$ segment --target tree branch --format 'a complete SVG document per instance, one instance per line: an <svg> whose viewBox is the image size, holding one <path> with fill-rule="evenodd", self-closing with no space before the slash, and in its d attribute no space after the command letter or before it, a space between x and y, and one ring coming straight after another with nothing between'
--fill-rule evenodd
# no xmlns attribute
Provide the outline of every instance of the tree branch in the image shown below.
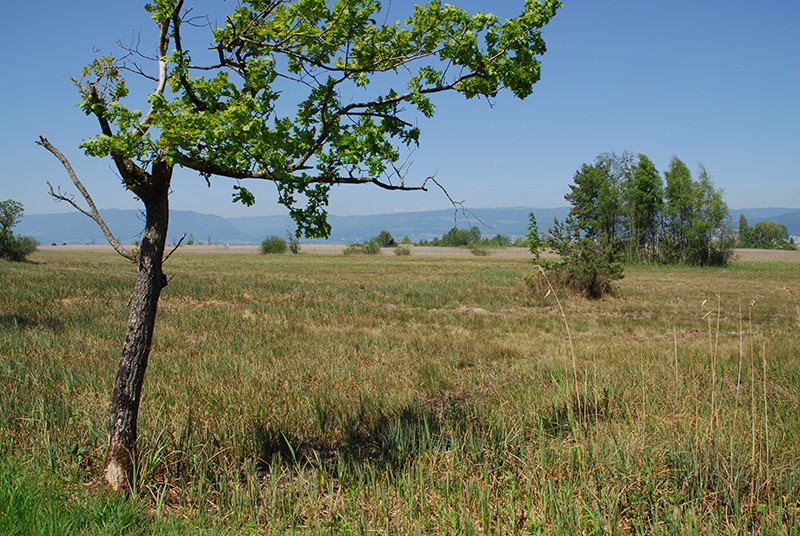
<svg viewBox="0 0 800 536"><path fill-rule="evenodd" d="M175 162L183 167L196 171L204 175L215 175L235 179L257 179L275 182L291 182L292 179L278 177L268 171L251 171L230 169L213 162L192 157L176 152L174 156ZM433 178L427 178L421 185L415 186L395 185L374 177L316 176L318 177L296 177L295 181L310 184L328 184L332 185L339 184L373 184L385 190L402 191L427 191L426 183Z"/></svg>
<svg viewBox="0 0 800 536"><path fill-rule="evenodd" d="M50 194L56 201L66 201L80 212L89 217L96 222L101 229L107 240L114 250L123 257L133 262L136 262L136 258L132 253L122 246L120 242L114 236L104 221L94 203L90 195L77 176L67 158L45 138L42 136L35 142L46 149L56 157L64 166L72 181L78 189L86 201L89 207L88 211L82 208L75 202L73 198L63 195L59 192L55 192L52 186L49 182Z"/></svg>
<svg viewBox="0 0 800 536"><path fill-rule="evenodd" d="M169 43L169 36L170 20L165 20L161 25L158 46L158 81L156 89L154 93L158 95L163 95L167 81L167 55ZM154 113L154 106L152 105L141 122L137 133L142 136L146 133L150 126ZM175 10L179 10L183 0L180 0Z"/></svg>

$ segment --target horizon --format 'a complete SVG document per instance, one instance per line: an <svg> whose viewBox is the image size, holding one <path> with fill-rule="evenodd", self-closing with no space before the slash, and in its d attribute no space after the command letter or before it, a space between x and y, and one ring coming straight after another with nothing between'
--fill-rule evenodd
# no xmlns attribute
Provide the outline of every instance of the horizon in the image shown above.
<svg viewBox="0 0 800 536"><path fill-rule="evenodd" d="M406 214L447 211L456 211L460 213L462 208L456 207L448 207L413 210L395 210L386 212L340 214L329 211L327 215L337 217L361 217ZM492 210L511 210L515 209L534 210L547 210L570 209L569 204L554 206L535 206L519 205L490 207L486 206L478 207L465 206L465 210L469 211ZM284 213L226 215L192 209L184 209L171 207L169 212L185 212L220 217L226 219L231 218L289 216L288 212ZM800 206L795 207L775 205L776 206L762 206L728 207L729 211L735 212L751 210L782 210L795 211L800 210ZM76 213L82 214L74 208L70 210L35 213L25 211L22 217L29 216L47 216ZM98 211L135 211L140 209L136 207L98 207Z"/></svg>

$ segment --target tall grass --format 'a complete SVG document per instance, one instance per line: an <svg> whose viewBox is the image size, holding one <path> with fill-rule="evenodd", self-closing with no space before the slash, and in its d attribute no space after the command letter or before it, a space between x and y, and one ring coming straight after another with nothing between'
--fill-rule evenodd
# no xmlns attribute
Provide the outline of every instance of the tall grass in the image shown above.
<svg viewBox="0 0 800 536"><path fill-rule="evenodd" d="M521 279L534 268L524 262L494 258L465 258L182 255L179 250L166 265L171 280L163 295L140 418L140 454L133 497L121 502L95 489L104 451L106 409L125 326L132 272L111 255L38 251L26 265L0 264L0 471L19 498L0 517L50 520L75 532L120 533L120 523L140 532L487 534L588 533L733 533L796 534L800 531L798 464L800 457L800 342L795 305L782 289L800 284L800 271L771 266L728 270L646 267L630 268L620 285L621 297L597 302L530 295ZM22 504L48 504L49 514Z"/></svg>

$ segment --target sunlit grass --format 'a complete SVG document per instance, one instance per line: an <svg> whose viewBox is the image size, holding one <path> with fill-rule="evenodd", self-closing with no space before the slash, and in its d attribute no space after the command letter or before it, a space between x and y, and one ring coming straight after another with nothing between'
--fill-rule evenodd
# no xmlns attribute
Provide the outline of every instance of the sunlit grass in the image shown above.
<svg viewBox="0 0 800 536"><path fill-rule="evenodd" d="M522 279L533 267L524 261L485 257L458 259L346 256L181 255L179 251L165 267L171 281L163 293L140 419L140 461L133 500L143 511L132 522L148 533L159 520L181 521L185 530L206 529L249 532L497 534L576 533L797 533L800 529L800 446L800 318L788 288L800 289L800 270L791 265L750 263L727 270L650 267L628 268L618 298L592 302L560 295L575 351L574 368L561 312L551 297L531 296ZM94 501L93 485L102 465L107 404L124 333L133 269L110 254L50 251L34 253L28 265L0 263L0 456L60 491L47 501ZM26 484L30 497L45 492Z"/></svg>

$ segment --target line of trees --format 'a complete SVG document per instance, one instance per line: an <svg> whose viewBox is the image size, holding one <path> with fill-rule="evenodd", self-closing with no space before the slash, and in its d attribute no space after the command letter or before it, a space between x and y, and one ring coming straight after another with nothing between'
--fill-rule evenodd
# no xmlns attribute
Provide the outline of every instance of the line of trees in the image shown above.
<svg viewBox="0 0 800 536"><path fill-rule="evenodd" d="M423 246L458 247L469 246L502 247L514 246L510 237L504 234L497 234L492 237L484 237L480 229L476 225L468 229L464 228L454 227L440 237L436 237L429 240L423 239L418 242L418 245Z"/></svg>
<svg viewBox="0 0 800 536"><path fill-rule="evenodd" d="M574 176L566 199L571 205L570 213L563 223L556 221L548 236L548 246L553 247L581 237L602 245L607 256L614 259L697 265L724 266L730 261L735 243L734 233L726 223L729 210L722 197L722 191L716 188L710 175L703 165L699 165L697 179L693 178L688 166L677 157L673 157L663 177L647 155L626 152L621 155L606 152L598 155L593 164L583 164Z"/></svg>

